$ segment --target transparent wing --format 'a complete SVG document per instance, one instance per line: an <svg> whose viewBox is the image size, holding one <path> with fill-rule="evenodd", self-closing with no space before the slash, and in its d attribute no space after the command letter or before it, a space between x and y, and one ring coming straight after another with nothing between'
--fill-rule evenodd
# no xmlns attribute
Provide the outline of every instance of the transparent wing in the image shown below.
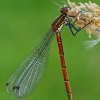
<svg viewBox="0 0 100 100"><path fill-rule="evenodd" d="M42 38L40 41L34 49L28 56L20 65L12 75L8 81L6 85L7 92L11 94L15 95L15 97L21 99L21 100L27 97L35 88L41 79L42 76L46 68L48 61L50 49L50 45L53 38L55 34L51 28Z"/></svg>

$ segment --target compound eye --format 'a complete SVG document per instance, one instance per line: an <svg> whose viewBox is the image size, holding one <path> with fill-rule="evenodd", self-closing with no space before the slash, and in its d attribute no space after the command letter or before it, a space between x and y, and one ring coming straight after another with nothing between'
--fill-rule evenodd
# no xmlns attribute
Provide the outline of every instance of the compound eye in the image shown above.
<svg viewBox="0 0 100 100"><path fill-rule="evenodd" d="M63 9L61 7L60 12L63 13Z"/></svg>
<svg viewBox="0 0 100 100"><path fill-rule="evenodd" d="M61 7L60 12L63 13L63 8L62 9Z"/></svg>
<svg viewBox="0 0 100 100"><path fill-rule="evenodd" d="M67 7L66 10L67 13L69 11Z"/></svg>

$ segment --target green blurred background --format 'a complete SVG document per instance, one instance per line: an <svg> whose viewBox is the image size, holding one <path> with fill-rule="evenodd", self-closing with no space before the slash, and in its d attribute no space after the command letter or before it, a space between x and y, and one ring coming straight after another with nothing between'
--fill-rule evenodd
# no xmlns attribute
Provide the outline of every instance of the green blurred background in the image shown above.
<svg viewBox="0 0 100 100"><path fill-rule="evenodd" d="M9 78L18 66L29 53L35 46L43 35L50 28L53 21L58 17L60 13L59 10L59 6L55 5L52 1L53 0L0 0L0 100L16 100L15 96L9 95L6 91L6 87L5 85ZM80 32L74 37L73 37L68 28L69 27L65 27L62 33L62 36L65 54L66 61L69 77L74 100L99 100L100 98L100 43L90 50L85 50L84 45L81 43L84 41L90 40L87 33L83 30ZM51 54L48 66L44 75L40 83L33 93L28 97L27 96L26 100L68 100L66 92L62 75L59 56L58 49L56 41L56 38L54 38L51 45ZM63 5L63 4L60 0L54 0L61 5ZM96 2L99 6L100 5L100 1L99 0L95 0L95 4ZM83 0L80 1L84 3L89 1ZM81 0L73 1L77 3ZM90 1L94 2L93 0Z"/></svg>

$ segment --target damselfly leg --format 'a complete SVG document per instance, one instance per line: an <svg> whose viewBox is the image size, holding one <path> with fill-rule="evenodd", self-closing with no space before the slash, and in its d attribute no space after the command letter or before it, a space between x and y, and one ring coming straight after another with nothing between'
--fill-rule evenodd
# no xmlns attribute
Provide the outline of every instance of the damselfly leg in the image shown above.
<svg viewBox="0 0 100 100"><path fill-rule="evenodd" d="M77 19L76 18L74 22L72 22L72 18L77 17L80 12L81 14L81 11L79 12L74 16L67 15L66 19L67 18L66 26L68 26L73 36L74 36L80 31L90 24L92 22L90 22L85 25L81 27L76 28L75 25L75 23L79 20Z"/></svg>

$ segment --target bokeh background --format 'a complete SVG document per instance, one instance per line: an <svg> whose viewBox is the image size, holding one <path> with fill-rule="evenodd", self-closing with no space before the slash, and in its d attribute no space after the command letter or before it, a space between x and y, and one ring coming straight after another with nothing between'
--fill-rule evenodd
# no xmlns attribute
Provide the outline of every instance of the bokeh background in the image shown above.
<svg viewBox="0 0 100 100"><path fill-rule="evenodd" d="M17 100L14 96L10 95L6 92L6 87L5 85L8 80L12 74L19 65L23 60L35 46L43 35L44 34L46 33L51 26L52 22L58 17L60 13L59 10L60 8L51 1L53 0L0 0L0 100ZM74 38L67 27L66 26L62 32L62 36L65 54L65 56L70 82L74 100L99 100L100 98L100 43L90 50L85 50L84 46L81 42L89 40L87 32L83 30L79 32ZM40 83L33 93L28 97L27 96L26 100L68 100L65 88L62 74L61 69L59 55L58 49L56 41L56 38L54 38L51 45L51 51L49 63L47 67L46 71ZM73 1L77 3L79 2L83 2L84 3L89 1L87 0L75 0ZM100 5L100 1L98 0L90 0ZM58 4L63 5L63 3L59 0L55 0ZM91 39L95 39L94 37Z"/></svg>

